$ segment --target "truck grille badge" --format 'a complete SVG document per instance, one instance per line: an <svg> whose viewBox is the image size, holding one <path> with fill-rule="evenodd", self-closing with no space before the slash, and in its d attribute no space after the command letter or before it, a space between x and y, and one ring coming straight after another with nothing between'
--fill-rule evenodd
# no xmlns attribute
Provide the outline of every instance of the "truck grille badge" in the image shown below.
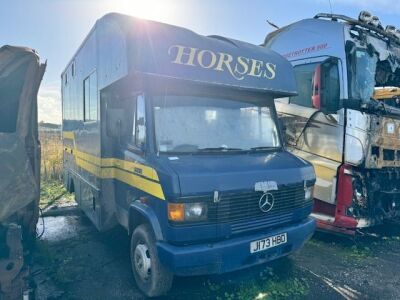
<svg viewBox="0 0 400 300"><path fill-rule="evenodd" d="M270 193L264 193L259 200L259 207L262 212L268 212L273 208L275 200L273 195Z"/></svg>

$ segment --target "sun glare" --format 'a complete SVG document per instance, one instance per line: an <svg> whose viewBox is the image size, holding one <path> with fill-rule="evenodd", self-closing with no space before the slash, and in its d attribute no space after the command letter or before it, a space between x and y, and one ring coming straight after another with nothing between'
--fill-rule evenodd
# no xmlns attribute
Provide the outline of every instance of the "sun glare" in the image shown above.
<svg viewBox="0 0 400 300"><path fill-rule="evenodd" d="M161 21L166 21L172 17L173 17L173 5L171 1L161 0L120 0L120 4L118 8L119 12L135 16L140 18Z"/></svg>

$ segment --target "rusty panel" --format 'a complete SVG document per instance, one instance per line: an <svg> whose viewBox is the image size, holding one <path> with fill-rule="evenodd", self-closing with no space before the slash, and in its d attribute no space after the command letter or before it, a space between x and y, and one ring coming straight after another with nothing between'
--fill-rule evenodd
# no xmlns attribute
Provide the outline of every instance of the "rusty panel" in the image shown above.
<svg viewBox="0 0 400 300"><path fill-rule="evenodd" d="M366 168L372 168L395 167L400 167L400 121L395 119L375 116L371 121L371 141L366 161Z"/></svg>

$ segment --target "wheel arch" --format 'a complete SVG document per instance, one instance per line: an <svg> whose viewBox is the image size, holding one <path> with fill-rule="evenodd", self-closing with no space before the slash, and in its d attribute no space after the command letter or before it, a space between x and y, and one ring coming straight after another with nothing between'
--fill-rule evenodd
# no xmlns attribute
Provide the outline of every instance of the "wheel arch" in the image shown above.
<svg viewBox="0 0 400 300"><path fill-rule="evenodd" d="M156 240L159 241L164 240L163 235L160 224L156 215L154 211L147 205L143 204L139 202L135 202L130 205L129 212L128 229L128 233L130 236L138 225L144 224L148 224L152 230L154 234Z"/></svg>

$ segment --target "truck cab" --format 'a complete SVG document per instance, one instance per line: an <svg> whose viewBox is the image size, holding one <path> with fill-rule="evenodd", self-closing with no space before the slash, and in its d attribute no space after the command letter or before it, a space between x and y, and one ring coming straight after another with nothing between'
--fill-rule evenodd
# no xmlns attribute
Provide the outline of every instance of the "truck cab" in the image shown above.
<svg viewBox="0 0 400 300"><path fill-rule="evenodd" d="M132 268L138 287L148 296L158 296L168 291L174 275L193 275L223 273L267 262L298 250L312 236L316 222L308 216L312 209L312 194L315 178L312 165L285 150L273 98L296 95L296 86L292 66L279 55L267 49L219 36L204 37L186 29L112 13L97 21L96 25L62 74L65 186L75 192L77 202L99 230L106 230L119 224L125 227L131 239L131 254Z"/></svg>
<svg viewBox="0 0 400 300"><path fill-rule="evenodd" d="M291 62L294 68L299 91L297 96L285 97L276 101L278 113L286 126L286 142L289 149L295 154L311 162L315 168L317 179L314 196L315 202L313 216L317 219L319 228L354 235L357 230L397 219L400 215L400 126L397 88L400 84L400 70L397 65L400 60L400 46L399 31L392 26L388 26L384 30L378 18L366 12L362 12L357 20L343 15L319 14L313 18L299 21L268 34L264 42L264 46L281 54Z"/></svg>

